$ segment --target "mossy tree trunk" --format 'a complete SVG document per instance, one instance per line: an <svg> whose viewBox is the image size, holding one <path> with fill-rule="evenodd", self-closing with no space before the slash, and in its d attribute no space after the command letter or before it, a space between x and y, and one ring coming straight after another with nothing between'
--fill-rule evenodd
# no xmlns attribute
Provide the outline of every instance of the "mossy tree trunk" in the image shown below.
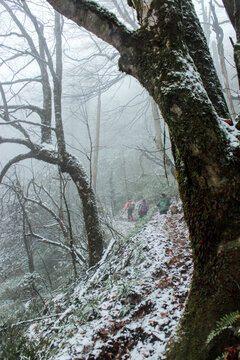
<svg viewBox="0 0 240 360"><path fill-rule="evenodd" d="M93 2L81 0L76 1L48 0L57 10L117 48L121 55L119 63L121 70L135 77L148 91L158 105L168 126L173 145L179 190L183 204L185 218L189 228L193 253L194 269L191 289L185 312L181 321L178 340L172 344L167 359L182 360L195 360L212 359L223 350L224 343L217 343L210 349L205 347L205 340L210 331L221 316L240 308L240 258L239 254L240 244L240 184L239 180L240 160L239 142L233 143L221 117L230 117L212 65L202 32L197 22L190 0L147 0L148 9L144 11L145 18L141 18L141 29L136 32L130 32L121 25L114 16ZM191 44L189 29L194 30Z"/></svg>
<svg viewBox="0 0 240 360"><path fill-rule="evenodd" d="M97 208L95 195L93 190L89 183L88 178L84 170L76 158L65 152L64 160L60 163L60 167L62 171L68 173L71 177L75 184L80 198L82 202L83 215L84 219L85 227L87 233L88 245L89 267L96 265L100 260L102 256L103 250L103 234L100 225L100 221L98 216L98 212Z"/></svg>
<svg viewBox="0 0 240 360"><path fill-rule="evenodd" d="M89 181L84 169L76 158L67 152L65 152L63 157L60 158L56 152L42 149L36 145L31 144L32 150L30 157L49 163L58 165L61 172L69 174L75 185L82 203L82 208L85 227L87 235L88 245L88 261L89 267L95 266L101 259L103 251L103 235L100 224L100 220L98 214L95 195L93 190L89 183ZM28 147L31 146L24 141L24 145Z"/></svg>

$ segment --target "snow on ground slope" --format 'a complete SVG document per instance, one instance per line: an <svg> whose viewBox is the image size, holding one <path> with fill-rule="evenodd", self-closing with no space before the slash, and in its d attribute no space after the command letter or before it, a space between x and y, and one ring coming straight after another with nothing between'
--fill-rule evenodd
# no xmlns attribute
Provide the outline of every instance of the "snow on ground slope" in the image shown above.
<svg viewBox="0 0 240 360"><path fill-rule="evenodd" d="M94 274L89 274L88 279L79 284L71 296L63 295L56 299L52 310L56 316L46 319L41 325L32 325L29 337L35 344L42 339L46 344L41 348L41 359L62 360L89 360L128 359L139 360L146 359L157 360L164 359L164 350L167 342L173 333L182 311L189 287L192 268L190 247L188 241L188 232L181 213L173 215L169 214L163 215L155 214L151 220L145 224L137 225L138 231L127 238L112 241L100 266Z"/></svg>

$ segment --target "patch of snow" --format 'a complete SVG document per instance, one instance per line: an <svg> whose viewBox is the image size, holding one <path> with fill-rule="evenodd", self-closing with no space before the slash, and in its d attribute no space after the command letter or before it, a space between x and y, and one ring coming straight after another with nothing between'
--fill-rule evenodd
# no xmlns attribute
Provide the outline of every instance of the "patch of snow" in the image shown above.
<svg viewBox="0 0 240 360"><path fill-rule="evenodd" d="M45 320L37 327L31 327L28 336L34 341L44 339L48 344L45 349L46 360L64 360L77 359L82 360L113 359L130 359L139 360L148 358L152 360L163 360L166 345L172 335L183 310L190 284L192 267L190 246L188 240L188 232L181 212L172 216L170 212L166 215L155 214L148 223L137 224L138 231L129 238L111 240L103 258L97 270L93 274L89 272L86 278L80 282L71 295L55 297L53 310L62 309L58 317ZM135 226L126 222L119 222L119 229L124 226L133 231Z"/></svg>

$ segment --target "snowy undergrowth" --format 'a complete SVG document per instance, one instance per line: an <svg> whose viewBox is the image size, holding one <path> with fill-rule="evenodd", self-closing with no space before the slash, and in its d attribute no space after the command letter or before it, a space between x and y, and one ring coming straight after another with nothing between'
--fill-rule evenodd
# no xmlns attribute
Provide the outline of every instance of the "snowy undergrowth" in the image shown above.
<svg viewBox="0 0 240 360"><path fill-rule="evenodd" d="M28 333L28 340L35 346L37 359L54 360L90 360L127 359L140 360L148 358L152 360L164 359L164 350L167 342L172 335L183 308L189 287L192 268L190 248L188 242L188 232L181 213L173 215L169 214L163 215L155 214L151 220L140 228L138 232L133 236L118 240L112 240L98 269L92 274L88 274L87 278L81 281L72 293L59 295L54 301L51 312L52 316L31 326ZM23 355L22 359L29 358Z"/></svg>

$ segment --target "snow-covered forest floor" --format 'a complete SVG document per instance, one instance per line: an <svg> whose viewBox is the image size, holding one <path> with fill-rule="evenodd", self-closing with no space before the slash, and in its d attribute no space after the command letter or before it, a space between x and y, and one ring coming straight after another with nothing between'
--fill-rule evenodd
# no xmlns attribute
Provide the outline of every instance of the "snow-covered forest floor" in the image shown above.
<svg viewBox="0 0 240 360"><path fill-rule="evenodd" d="M124 229L130 231L127 237L111 240L100 266L85 277L78 285L71 294L61 294L52 302L51 315L40 322L31 325L28 332L29 344L33 343L39 359L64 360L89 360L128 359L139 360L148 358L152 360L164 359L164 352L166 344L172 335L181 314L189 288L192 268L190 247L188 241L188 233L181 211L174 215L169 211L167 215L156 214L147 223L129 223L125 221L117 221L115 225L119 232Z"/></svg>

